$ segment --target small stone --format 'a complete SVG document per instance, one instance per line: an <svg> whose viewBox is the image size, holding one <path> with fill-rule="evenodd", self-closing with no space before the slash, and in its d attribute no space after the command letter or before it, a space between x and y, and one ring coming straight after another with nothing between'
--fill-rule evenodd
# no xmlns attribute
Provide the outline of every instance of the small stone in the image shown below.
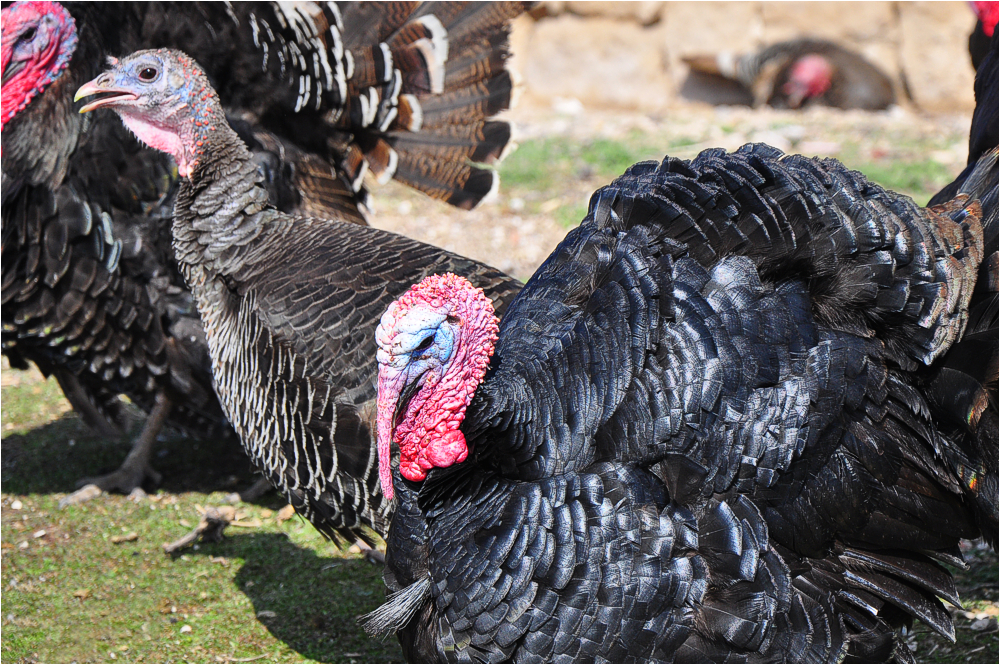
<svg viewBox="0 0 1000 665"><path fill-rule="evenodd" d="M256 615L258 619L271 619L276 618L277 614L273 611L268 610L259 611Z"/></svg>
<svg viewBox="0 0 1000 665"><path fill-rule="evenodd" d="M972 630L980 632L997 629L997 618L993 617L983 617L973 622L970 627Z"/></svg>
<svg viewBox="0 0 1000 665"><path fill-rule="evenodd" d="M575 97L571 98L556 97L552 103L552 107L555 112L560 114L573 116L583 114L584 107L581 101Z"/></svg>
<svg viewBox="0 0 1000 665"><path fill-rule="evenodd" d="M190 625L184 624L180 629L180 633L188 633L192 632L192 628Z"/></svg>
<svg viewBox="0 0 1000 665"><path fill-rule="evenodd" d="M32 537L36 539L44 537L47 533L46 530L42 529L37 531L32 534Z"/></svg>
<svg viewBox="0 0 1000 665"><path fill-rule="evenodd" d="M23 541L18 545L19 549L27 549L29 545L27 541Z"/></svg>
<svg viewBox="0 0 1000 665"><path fill-rule="evenodd" d="M91 589L79 589L73 592L73 597L77 598L81 600L85 600L91 596Z"/></svg>
<svg viewBox="0 0 1000 665"><path fill-rule="evenodd" d="M16 499L10 504L10 508L13 510L20 510L24 507L21 501Z"/></svg>
<svg viewBox="0 0 1000 665"><path fill-rule="evenodd" d="M88 501L101 495L103 492L100 487L95 484L89 484L60 500L59 507L64 508L70 505L76 505Z"/></svg>

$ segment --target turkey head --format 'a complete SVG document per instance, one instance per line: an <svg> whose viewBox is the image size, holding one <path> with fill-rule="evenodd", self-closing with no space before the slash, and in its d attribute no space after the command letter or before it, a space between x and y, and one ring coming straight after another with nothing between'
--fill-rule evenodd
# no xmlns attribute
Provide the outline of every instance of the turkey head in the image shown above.
<svg viewBox="0 0 1000 665"><path fill-rule="evenodd" d="M227 126L221 105L205 74L193 59L181 52L168 49L138 51L123 59L114 61L111 68L78 89L74 101L93 95L101 96L82 107L80 114L99 108L111 108L120 116L124 124L145 144L172 155L177 162L179 174L183 177L191 176L211 137L219 128Z"/></svg>
<svg viewBox="0 0 1000 665"><path fill-rule="evenodd" d="M2 57L2 116L0 127L4 126L29 104L32 99L58 78L69 63L76 48L78 40L75 22L68 12L57 3L28 1L16 3L2 10L2 40L0 46Z"/></svg>
<svg viewBox="0 0 1000 665"><path fill-rule="evenodd" d="M818 54L811 54L801 58L793 64L787 81L782 89L788 97L789 108L799 108L806 100L823 95L831 86L834 73L834 68L828 59Z"/></svg>
<svg viewBox="0 0 1000 665"><path fill-rule="evenodd" d="M485 375L497 339L498 323L490 298L464 278L449 273L427 277L390 305L376 330L378 372L377 426L380 478L383 491L389 499L393 497L390 457L391 443L400 447L400 474L409 481L422 481L430 469L447 467L465 460L468 454L465 438L460 428L472 396Z"/></svg>

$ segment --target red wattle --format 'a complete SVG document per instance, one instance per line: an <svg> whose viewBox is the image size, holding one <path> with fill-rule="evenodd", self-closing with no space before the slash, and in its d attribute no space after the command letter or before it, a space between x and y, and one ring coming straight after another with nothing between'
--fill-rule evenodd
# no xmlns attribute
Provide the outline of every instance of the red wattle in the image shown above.
<svg viewBox="0 0 1000 665"><path fill-rule="evenodd" d="M489 365L499 327L491 302L480 289L475 288L464 278L448 274L431 276L413 287L390 307L383 317L376 335L380 347L377 421L380 465L388 465L389 454L388 445L389 431L400 452L400 475L411 481L423 481L430 469L448 467L466 460L469 452L465 436L460 430L468 406ZM397 401L404 387L401 377L406 368L393 364L392 348L397 326L408 315L439 320L447 317L457 329L451 356L445 363L424 372L421 387L409 401L402 419L394 430L390 421L396 416ZM387 488L383 479L383 492Z"/></svg>

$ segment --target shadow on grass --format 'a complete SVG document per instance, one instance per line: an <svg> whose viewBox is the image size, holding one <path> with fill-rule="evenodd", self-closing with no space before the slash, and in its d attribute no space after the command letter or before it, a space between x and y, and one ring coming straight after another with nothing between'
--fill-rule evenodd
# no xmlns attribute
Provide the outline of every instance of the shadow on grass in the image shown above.
<svg viewBox="0 0 1000 665"><path fill-rule="evenodd" d="M113 472L124 460L135 437L140 434L141 418L127 435L118 440L109 440L93 433L76 414L68 413L55 420L25 432L6 435L2 443L2 481L5 492L16 494L72 492L81 478ZM252 484L258 477L235 435L214 440L197 440L166 429L154 446L152 465L164 478L158 488L172 493L188 492L239 491ZM148 491L158 489L150 480L143 487Z"/></svg>
<svg viewBox="0 0 1000 665"><path fill-rule="evenodd" d="M257 619L274 637L305 657L321 662L402 662L401 650L393 635L384 641L367 636L357 621L357 616L370 612L384 602L382 568L362 558L352 559L318 556L313 550L297 546L285 534L259 533L237 534L219 543L202 545L196 553L187 549L187 555L239 558L245 562L233 578L233 583L252 602Z"/></svg>

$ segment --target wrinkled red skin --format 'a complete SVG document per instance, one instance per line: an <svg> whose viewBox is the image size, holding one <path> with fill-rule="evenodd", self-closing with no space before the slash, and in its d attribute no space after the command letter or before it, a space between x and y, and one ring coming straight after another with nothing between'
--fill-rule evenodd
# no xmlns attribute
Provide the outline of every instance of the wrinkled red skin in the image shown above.
<svg viewBox="0 0 1000 665"><path fill-rule="evenodd" d="M0 106L0 129L4 126L60 75L69 63L77 43L75 21L60 4L52 2L19 2L2 10L2 38L0 42L0 62L4 73L13 63L16 43L28 25L35 25L39 37L33 41L37 47L28 59L23 60L23 68L3 84Z"/></svg>
<svg viewBox="0 0 1000 665"><path fill-rule="evenodd" d="M377 333L380 347L377 412L377 425L381 485L386 498L393 498L390 462L390 441L400 447L400 475L412 481L422 481L431 468L444 468L467 459L468 449L461 427L468 406L489 365L497 336L498 324L491 301L465 279L451 274L430 276L412 288L388 308ZM460 321L451 356L443 367L428 371L423 376L423 384L406 406L405 414L397 427L393 428L393 418L398 401L406 382L406 366L400 368L392 365L391 345L396 334L394 326L416 308L431 313L446 314Z"/></svg>

